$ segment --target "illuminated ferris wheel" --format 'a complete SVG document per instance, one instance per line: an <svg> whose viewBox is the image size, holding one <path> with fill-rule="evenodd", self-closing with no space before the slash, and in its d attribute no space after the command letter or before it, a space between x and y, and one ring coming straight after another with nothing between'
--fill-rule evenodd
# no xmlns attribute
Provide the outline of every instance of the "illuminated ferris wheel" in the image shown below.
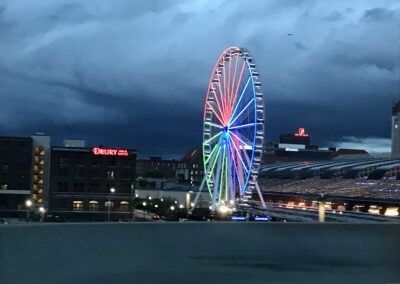
<svg viewBox="0 0 400 284"><path fill-rule="evenodd" d="M253 59L246 49L237 47L229 47L220 56L213 70L209 83L204 110L203 145L204 178L201 188L206 184L212 200L212 209L232 207L237 204L245 206L254 189L257 189L261 200L264 205L261 193L257 183L258 170L261 162L264 133L264 115L263 96L259 74Z"/></svg>

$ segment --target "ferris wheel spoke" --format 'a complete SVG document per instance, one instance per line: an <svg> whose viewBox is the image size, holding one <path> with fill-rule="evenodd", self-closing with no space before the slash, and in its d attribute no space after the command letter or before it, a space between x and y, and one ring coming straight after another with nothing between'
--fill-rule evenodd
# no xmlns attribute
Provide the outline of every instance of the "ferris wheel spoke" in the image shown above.
<svg viewBox="0 0 400 284"><path fill-rule="evenodd" d="M218 197L221 174L221 168L223 157L222 153L220 152L217 159L215 160L218 160L217 168L216 172L214 176L215 178L214 177L215 182L213 192L213 204L216 204L217 197Z"/></svg>
<svg viewBox="0 0 400 284"><path fill-rule="evenodd" d="M216 103L217 109L221 117L222 117L223 113L223 111L221 107L221 105L219 101L217 93L215 89L212 90L213 96L213 97Z"/></svg>
<svg viewBox="0 0 400 284"><path fill-rule="evenodd" d="M233 121L231 118L231 123L230 121L229 125L235 124L234 123L244 112L251 104L253 101L254 103L254 98L252 98L247 104L240 112L234 119L233 117Z"/></svg>
<svg viewBox="0 0 400 284"><path fill-rule="evenodd" d="M230 87L231 79L231 70L232 54L232 50L230 50L229 55L229 61L228 63L229 67L228 72L227 89L226 98L227 110L229 110L229 99L231 95ZM229 113L228 114L229 116Z"/></svg>
<svg viewBox="0 0 400 284"><path fill-rule="evenodd" d="M229 113L231 113L233 100L233 97L235 93L235 83L237 71L237 68L239 60L238 57L239 57L238 54L236 54L235 59L235 66L233 74L233 77L230 89L229 103L228 104Z"/></svg>
<svg viewBox="0 0 400 284"><path fill-rule="evenodd" d="M236 101L236 105L233 112L232 113L230 117L233 117L235 115L238 108L240 104L242 99L243 99L245 92L250 82L251 78L251 76L250 76L247 81L245 87L244 87L240 96L237 102Z"/></svg>
<svg viewBox="0 0 400 284"><path fill-rule="evenodd" d="M218 84L218 88L220 96L221 102L220 110L223 118L225 113L226 109L225 111L224 98L224 93L222 91L221 85L221 81L219 77Z"/></svg>
<svg viewBox="0 0 400 284"><path fill-rule="evenodd" d="M224 124L222 119L220 115L215 111L213 107L210 103L209 100L207 103L211 110L217 118L221 124Z"/></svg>
<svg viewBox="0 0 400 284"><path fill-rule="evenodd" d="M213 148L213 149L210 154L207 158L204 163L207 164L209 164L210 159L215 155L215 151L219 148L219 144L216 144ZM213 160L212 160L210 164L212 164Z"/></svg>
<svg viewBox="0 0 400 284"><path fill-rule="evenodd" d="M233 156L235 163L237 178L239 186L240 192L243 192L245 188L244 185L244 174L247 174L245 173L244 173L242 164L240 160L240 153L237 152L237 148L236 150L234 146L233 149L234 148L233 152ZM231 143L231 149L234 144L234 142L232 140Z"/></svg>
<svg viewBox="0 0 400 284"><path fill-rule="evenodd" d="M222 159L222 164L220 176L220 180L218 193L218 201L221 202L221 198L223 190L224 180L226 173L226 153L226 147L225 144L223 148Z"/></svg>
<svg viewBox="0 0 400 284"><path fill-rule="evenodd" d="M249 140L248 139L239 133L235 133L229 130L230 135L232 135L243 145L245 150L252 150L253 147L250 145L253 144L249 141L245 141L245 140Z"/></svg>
<svg viewBox="0 0 400 284"><path fill-rule="evenodd" d="M231 155L229 147L229 143L227 143L227 152L226 156L227 160L227 165L228 176L226 192L228 191L228 185L230 190L229 191L230 199L231 201L234 197L234 191L232 179L232 174L233 167L231 159ZM226 199L228 196L228 194L226 193Z"/></svg>
<svg viewBox="0 0 400 284"><path fill-rule="evenodd" d="M249 124L244 124L231 127L228 128L231 130L245 128L251 127L255 125L257 123L247 123Z"/></svg>
<svg viewBox="0 0 400 284"><path fill-rule="evenodd" d="M244 168L247 173L249 172L249 170L245 164L241 156L240 152L237 148L235 144L235 141L233 140L231 140L238 157L239 157L240 161Z"/></svg>
<svg viewBox="0 0 400 284"><path fill-rule="evenodd" d="M211 126L221 129L225 128L222 126L222 125L207 121L204 122L204 123Z"/></svg>
<svg viewBox="0 0 400 284"><path fill-rule="evenodd" d="M228 146L229 148L232 161L232 163L234 167L236 174L236 178L237 178L240 191L242 191L242 186L239 179L238 166L237 168L236 161L234 151L232 149L231 144L231 140L228 144ZM233 178L232 178L234 181L234 174L233 172ZM233 186L233 190L235 193L234 188L235 186Z"/></svg>
<svg viewBox="0 0 400 284"><path fill-rule="evenodd" d="M234 107L239 91L240 84L242 79L246 64L246 63L247 62L243 61L241 70L240 74L239 79L237 82L236 90L235 91L234 96L230 105L229 113L232 114L232 111ZM238 57L237 60L238 62ZM236 73L235 74L236 76Z"/></svg>

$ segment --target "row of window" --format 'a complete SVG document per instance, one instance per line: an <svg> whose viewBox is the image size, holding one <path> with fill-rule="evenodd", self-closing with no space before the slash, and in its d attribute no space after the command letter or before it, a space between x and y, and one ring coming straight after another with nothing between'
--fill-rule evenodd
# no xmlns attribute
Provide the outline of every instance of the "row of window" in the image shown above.
<svg viewBox="0 0 400 284"><path fill-rule="evenodd" d="M186 163L179 163L178 166L179 169L186 169L188 168L197 169L201 166L198 164L193 164L189 165L191 164L187 165Z"/></svg>
<svg viewBox="0 0 400 284"><path fill-rule="evenodd" d="M81 192L79 193L86 192L109 193L111 188L115 188L116 189L116 193L130 193L131 189L131 184L122 184L117 186L113 184L108 184L92 183L86 184L81 182L81 183L77 182L73 183L63 182L59 182L57 185L57 192Z"/></svg>
<svg viewBox="0 0 400 284"><path fill-rule="evenodd" d="M29 190L29 185L27 184L19 183L17 186L17 188L13 188L11 189L25 190ZM7 183L0 183L0 190L6 190L10 189L10 185Z"/></svg>
<svg viewBox="0 0 400 284"><path fill-rule="evenodd" d="M107 158L107 160L105 160L101 158L91 158L89 162L86 158L87 157L74 157L73 159L70 157L65 157L65 156L59 158L59 165L61 166L78 165L83 166L87 165L98 166L106 164L109 166L115 166L120 165L124 167L131 167L133 162L133 160L124 160L113 158Z"/></svg>
<svg viewBox="0 0 400 284"><path fill-rule="evenodd" d="M99 201L92 200L85 204L83 201L77 200L72 202L72 207L74 211L85 211L87 210L92 211L98 211L101 205ZM104 203L104 209L111 209L118 210L124 212L128 212L129 210L129 202L127 201L121 201L117 203L113 201L107 201L105 202Z"/></svg>
<svg viewBox="0 0 400 284"><path fill-rule="evenodd" d="M134 173L131 169L127 170L121 170L117 172L115 171L113 170L99 171L101 170L93 170L87 171L83 169L79 169L74 171L72 169L71 171L67 169L59 169L57 173L59 178L60 177L71 177L82 178L87 176L88 175L93 178L102 178L113 179L117 178L117 173L118 173L119 178L124 179L129 179L134 177Z"/></svg>

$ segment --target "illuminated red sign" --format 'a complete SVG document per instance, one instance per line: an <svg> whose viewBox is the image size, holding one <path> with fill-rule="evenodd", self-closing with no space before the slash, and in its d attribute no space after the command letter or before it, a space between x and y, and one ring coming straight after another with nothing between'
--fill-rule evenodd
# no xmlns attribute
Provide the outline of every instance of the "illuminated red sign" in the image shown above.
<svg viewBox="0 0 400 284"><path fill-rule="evenodd" d="M299 128L297 133L295 133L295 136L308 137L308 134L306 133L304 128Z"/></svg>
<svg viewBox="0 0 400 284"><path fill-rule="evenodd" d="M128 150L122 149L105 149L96 147L91 149L94 155L98 155L113 156L129 156Z"/></svg>

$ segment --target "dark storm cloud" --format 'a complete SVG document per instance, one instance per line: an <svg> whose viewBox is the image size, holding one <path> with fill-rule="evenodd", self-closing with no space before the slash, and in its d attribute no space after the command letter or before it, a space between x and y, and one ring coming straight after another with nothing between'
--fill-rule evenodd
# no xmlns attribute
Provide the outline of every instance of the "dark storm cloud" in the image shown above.
<svg viewBox="0 0 400 284"><path fill-rule="evenodd" d="M26 2L0 0L0 135L28 135L36 131L50 133L58 143L64 138L85 138L91 144L104 144L135 147L145 154L179 154L201 142L203 100L210 73L218 54L229 45L238 45L248 48L254 55L262 77L266 98L267 138L275 140L280 132L291 132L301 126L308 128L315 143L326 144L350 141L382 141L363 138L373 137L384 138L390 135L390 107L398 92L399 60L399 14L400 4L395 1L297 1L247 1L244 9L243 1L60 1L40 0Z"/></svg>
<svg viewBox="0 0 400 284"><path fill-rule="evenodd" d="M378 8L369 9L365 11L362 19L366 21L389 21L395 19L396 15L395 11L390 9L380 8L382 7L376 7Z"/></svg>
<svg viewBox="0 0 400 284"><path fill-rule="evenodd" d="M323 18L324 20L329 21L335 22L340 21L345 19L345 17L342 13L338 11L336 11L332 12L332 13L328 15Z"/></svg>

